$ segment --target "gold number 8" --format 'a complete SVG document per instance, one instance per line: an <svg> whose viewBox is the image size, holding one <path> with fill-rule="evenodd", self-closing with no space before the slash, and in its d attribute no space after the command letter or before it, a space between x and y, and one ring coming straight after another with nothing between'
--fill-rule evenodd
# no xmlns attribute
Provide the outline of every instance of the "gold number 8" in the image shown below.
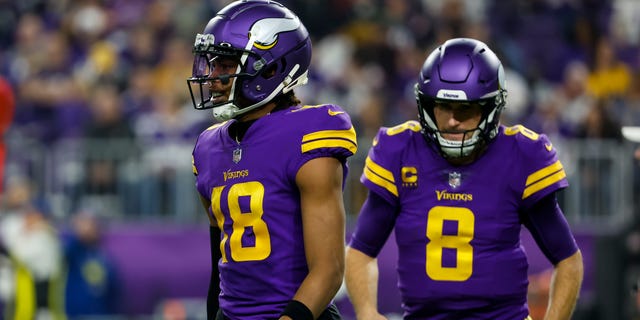
<svg viewBox="0 0 640 320"><path fill-rule="evenodd" d="M475 217L471 210L466 208L454 207L436 206L429 211L426 232L426 236L430 240L426 247L426 272L429 277L434 280L445 281L465 281L470 277L473 271L473 248L470 243L474 236L474 227ZM456 249L456 265L453 267L443 267L443 252L445 248ZM443 235L445 220L458 222L458 229L456 235Z"/></svg>

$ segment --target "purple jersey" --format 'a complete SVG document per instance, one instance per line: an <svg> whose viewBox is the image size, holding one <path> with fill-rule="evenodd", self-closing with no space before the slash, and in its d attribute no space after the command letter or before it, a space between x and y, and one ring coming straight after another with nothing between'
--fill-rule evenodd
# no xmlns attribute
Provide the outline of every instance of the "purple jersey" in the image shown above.
<svg viewBox="0 0 640 320"><path fill-rule="evenodd" d="M204 197L211 200L211 213L222 231L220 247L222 258L219 263L221 295L220 306L228 317L235 319L264 319L277 318L288 302L292 298L308 272L304 249L300 202L300 197L295 181L299 168L309 160L320 157L335 157L343 163L343 178L347 176L346 159L357 151L356 134L347 113L335 105L294 107L267 115L254 122L239 144L229 136L228 129L233 120L214 125L200 135L193 152L193 161L197 190Z"/></svg>
<svg viewBox="0 0 640 320"><path fill-rule="evenodd" d="M392 128L382 128L374 140L373 146L369 152L361 180L367 188L396 206L395 233L399 253L397 267L405 317L443 319L453 315L457 318L464 318L474 313L471 318L502 319L525 319L528 314L526 302L528 262L520 242L521 221L519 213L550 193L568 186L564 170L548 138L520 126L506 128L501 125L498 135L481 157L471 164L463 166L453 166L444 159L435 148L429 145L420 133L421 128L418 122L410 121ZM377 252L368 244L357 233L373 231L357 230L350 245L374 257ZM511 305L507 308L495 308L496 305Z"/></svg>

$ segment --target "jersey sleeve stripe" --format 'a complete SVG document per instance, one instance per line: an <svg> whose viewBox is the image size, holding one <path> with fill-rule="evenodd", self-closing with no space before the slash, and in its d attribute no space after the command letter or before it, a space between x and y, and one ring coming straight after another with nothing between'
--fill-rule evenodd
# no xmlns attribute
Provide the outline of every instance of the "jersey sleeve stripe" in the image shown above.
<svg viewBox="0 0 640 320"><path fill-rule="evenodd" d="M198 171L196 166L195 165L194 158L192 155L192 170L194 175L198 175Z"/></svg>
<svg viewBox="0 0 640 320"><path fill-rule="evenodd" d="M302 144L301 149L302 153L317 149L324 148L343 148L349 150L353 154L355 154L357 150L357 145L353 141L340 139L339 137L335 139L325 139L308 142Z"/></svg>
<svg viewBox="0 0 640 320"><path fill-rule="evenodd" d="M205 131L207 131L215 129L223 125L227 122L228 122L228 120L220 123L218 123L214 124L207 128Z"/></svg>
<svg viewBox="0 0 640 320"><path fill-rule="evenodd" d="M398 195L397 187L393 184L386 180L382 178L372 171L367 167L365 167L364 173L366 178L372 182L373 183L387 190L391 193L397 197Z"/></svg>
<svg viewBox="0 0 640 320"><path fill-rule="evenodd" d="M554 173L558 171L563 170L563 166L558 159L556 162L552 164L529 175L526 181L526 185L524 186L528 187L533 184L537 182L537 181Z"/></svg>
<svg viewBox="0 0 640 320"><path fill-rule="evenodd" d="M377 164L372 160L368 156L365 162L365 166L364 171L365 177L375 184L387 190L396 196L398 196L398 192L393 175L390 171Z"/></svg>
<svg viewBox="0 0 640 320"><path fill-rule="evenodd" d="M303 143L315 140L326 139L343 139L351 141L355 145L357 145L356 138L356 133L353 125L350 129L346 130L324 130L311 133L304 135L302 139L302 143Z"/></svg>
<svg viewBox="0 0 640 320"><path fill-rule="evenodd" d="M543 179L536 182L525 188L523 194L522 199L525 199L535 193L567 177L565 172L562 168L561 170Z"/></svg>
<svg viewBox="0 0 640 320"><path fill-rule="evenodd" d="M344 148L355 154L357 150L356 132L353 126L347 130L324 130L311 133L304 135L302 139L302 143L301 147L302 153L308 152L308 151L320 148L334 148L332 147Z"/></svg>

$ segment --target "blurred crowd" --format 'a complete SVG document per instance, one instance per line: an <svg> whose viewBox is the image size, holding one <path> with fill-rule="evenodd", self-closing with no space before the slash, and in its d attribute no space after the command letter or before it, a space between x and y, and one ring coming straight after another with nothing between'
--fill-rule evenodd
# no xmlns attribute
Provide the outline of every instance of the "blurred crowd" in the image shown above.
<svg viewBox="0 0 640 320"><path fill-rule="evenodd" d="M195 190L176 190L172 179L190 179L190 155L197 134L212 124L211 114L193 110L186 84L192 65L191 49L196 33L201 32L207 21L229 0L0 0L0 74L14 91L15 107L12 123L3 139L9 146L10 165L5 169L5 191L0 209L5 236L26 228L34 231L33 244L37 240L49 246L33 246L34 251L19 249L26 254L42 255L35 248L43 249L53 262L63 259L76 269L79 291L98 292L105 313L112 300L106 277L111 274L109 263L95 248L96 234L85 240L53 241L46 202L40 200L37 186L29 179L40 173L28 164L43 157L33 145L57 149L61 159L81 151L84 160L80 167L66 166L52 170L68 181L64 191L74 200L70 210L78 220L67 234L81 237L91 215L82 201L87 189L98 195L111 195L117 190L127 198L121 211L142 210L134 205L147 197L154 206L144 208L152 214L186 207L177 200L195 196ZM484 41L497 52L506 68L508 99L503 121L507 126L520 123L535 131L547 133L553 141L568 139L610 139L622 143L621 126L640 126L640 0L281 0L302 18L313 39L314 50L309 84L295 91L305 104L337 103L349 111L359 136L360 150L366 150L380 125L394 125L417 116L413 88L421 63L434 47L451 37L471 37ZM137 167L127 167L131 156L146 164L145 182L138 193L126 192L127 181L117 181L118 175L132 179L141 173ZM59 264L34 268L36 283L40 278L52 280L60 275ZM29 246L31 240L8 236L0 249L12 250L12 246ZM0 297L16 288L6 288L7 281L0 281ZM367 156L360 151L355 158Z"/></svg>
<svg viewBox="0 0 640 320"><path fill-rule="evenodd" d="M308 104L329 102L341 105L351 114L359 135L361 150L365 150L379 126L396 124L417 117L413 85L426 53L450 37L471 37L484 41L497 52L506 68L509 95L503 123L511 125L520 123L535 131L547 133L553 140L580 138L623 140L620 126L640 126L640 2L631 0L308 0L283 2L299 14L313 37L314 51L310 83L295 92ZM190 75L192 62L191 46L195 35L228 0L40 0L14 1L0 0L0 73L14 89L16 106L12 125L4 137L10 148L11 165L7 169L7 175L37 175L28 163L38 160L31 142L57 149L59 159L81 152L83 164L61 166L50 180L63 181L64 192L72 198L74 210L80 209L87 189L101 196L128 189L127 181L118 181L117 176L134 177L143 173L145 183L123 203L136 203L137 199L167 199L145 209L150 212L169 211L181 204L159 194L174 194L176 171L189 170L190 154L196 136L214 120L207 113L193 110L185 81ZM133 168L125 169L130 156L145 163L145 173ZM141 211L124 207L120 211Z"/></svg>
<svg viewBox="0 0 640 320"><path fill-rule="evenodd" d="M314 58L311 84L299 92L306 103L333 101L348 109L358 125L361 137L368 140L379 125L396 123L416 116L412 85L426 53L447 38L465 36L483 40L498 52L507 68L509 99L505 122L529 125L531 129L569 137L620 138L615 126L640 124L640 3L632 0L519 0L515 1L475 0L307 0L303 1L282 1L299 14L311 33L314 43ZM114 0L8 1L0 1L0 72L15 88L17 99L15 119L9 139L31 138L50 143L73 137L134 137L148 147L167 143L180 150L182 144L191 145L196 134L213 120L206 115L192 111L184 80L191 74L191 42L215 12L230 1L216 0ZM162 166L176 162L164 153Z"/></svg>
<svg viewBox="0 0 640 320"><path fill-rule="evenodd" d="M0 217L0 318L15 319L57 320L76 319L83 316L115 314L120 290L117 269L109 254L105 252L102 246L102 233L106 227L95 212L84 210L76 212L66 228L59 229L53 222L50 209L45 201L33 193L34 187L29 180L12 177L8 182Z"/></svg>

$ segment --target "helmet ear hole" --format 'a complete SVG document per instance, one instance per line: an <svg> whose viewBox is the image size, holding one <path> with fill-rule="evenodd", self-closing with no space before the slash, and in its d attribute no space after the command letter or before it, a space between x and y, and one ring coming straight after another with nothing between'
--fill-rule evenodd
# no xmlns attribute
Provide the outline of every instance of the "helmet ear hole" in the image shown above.
<svg viewBox="0 0 640 320"><path fill-rule="evenodd" d="M265 79L269 79L275 76L277 69L277 64L273 64L269 66L261 73L261 76Z"/></svg>
<svg viewBox="0 0 640 320"><path fill-rule="evenodd" d="M285 72L287 67L286 59L283 57L284 58L280 59L280 63L276 63L271 65L264 70L261 75L265 79L269 79L273 77L276 73L281 72Z"/></svg>

